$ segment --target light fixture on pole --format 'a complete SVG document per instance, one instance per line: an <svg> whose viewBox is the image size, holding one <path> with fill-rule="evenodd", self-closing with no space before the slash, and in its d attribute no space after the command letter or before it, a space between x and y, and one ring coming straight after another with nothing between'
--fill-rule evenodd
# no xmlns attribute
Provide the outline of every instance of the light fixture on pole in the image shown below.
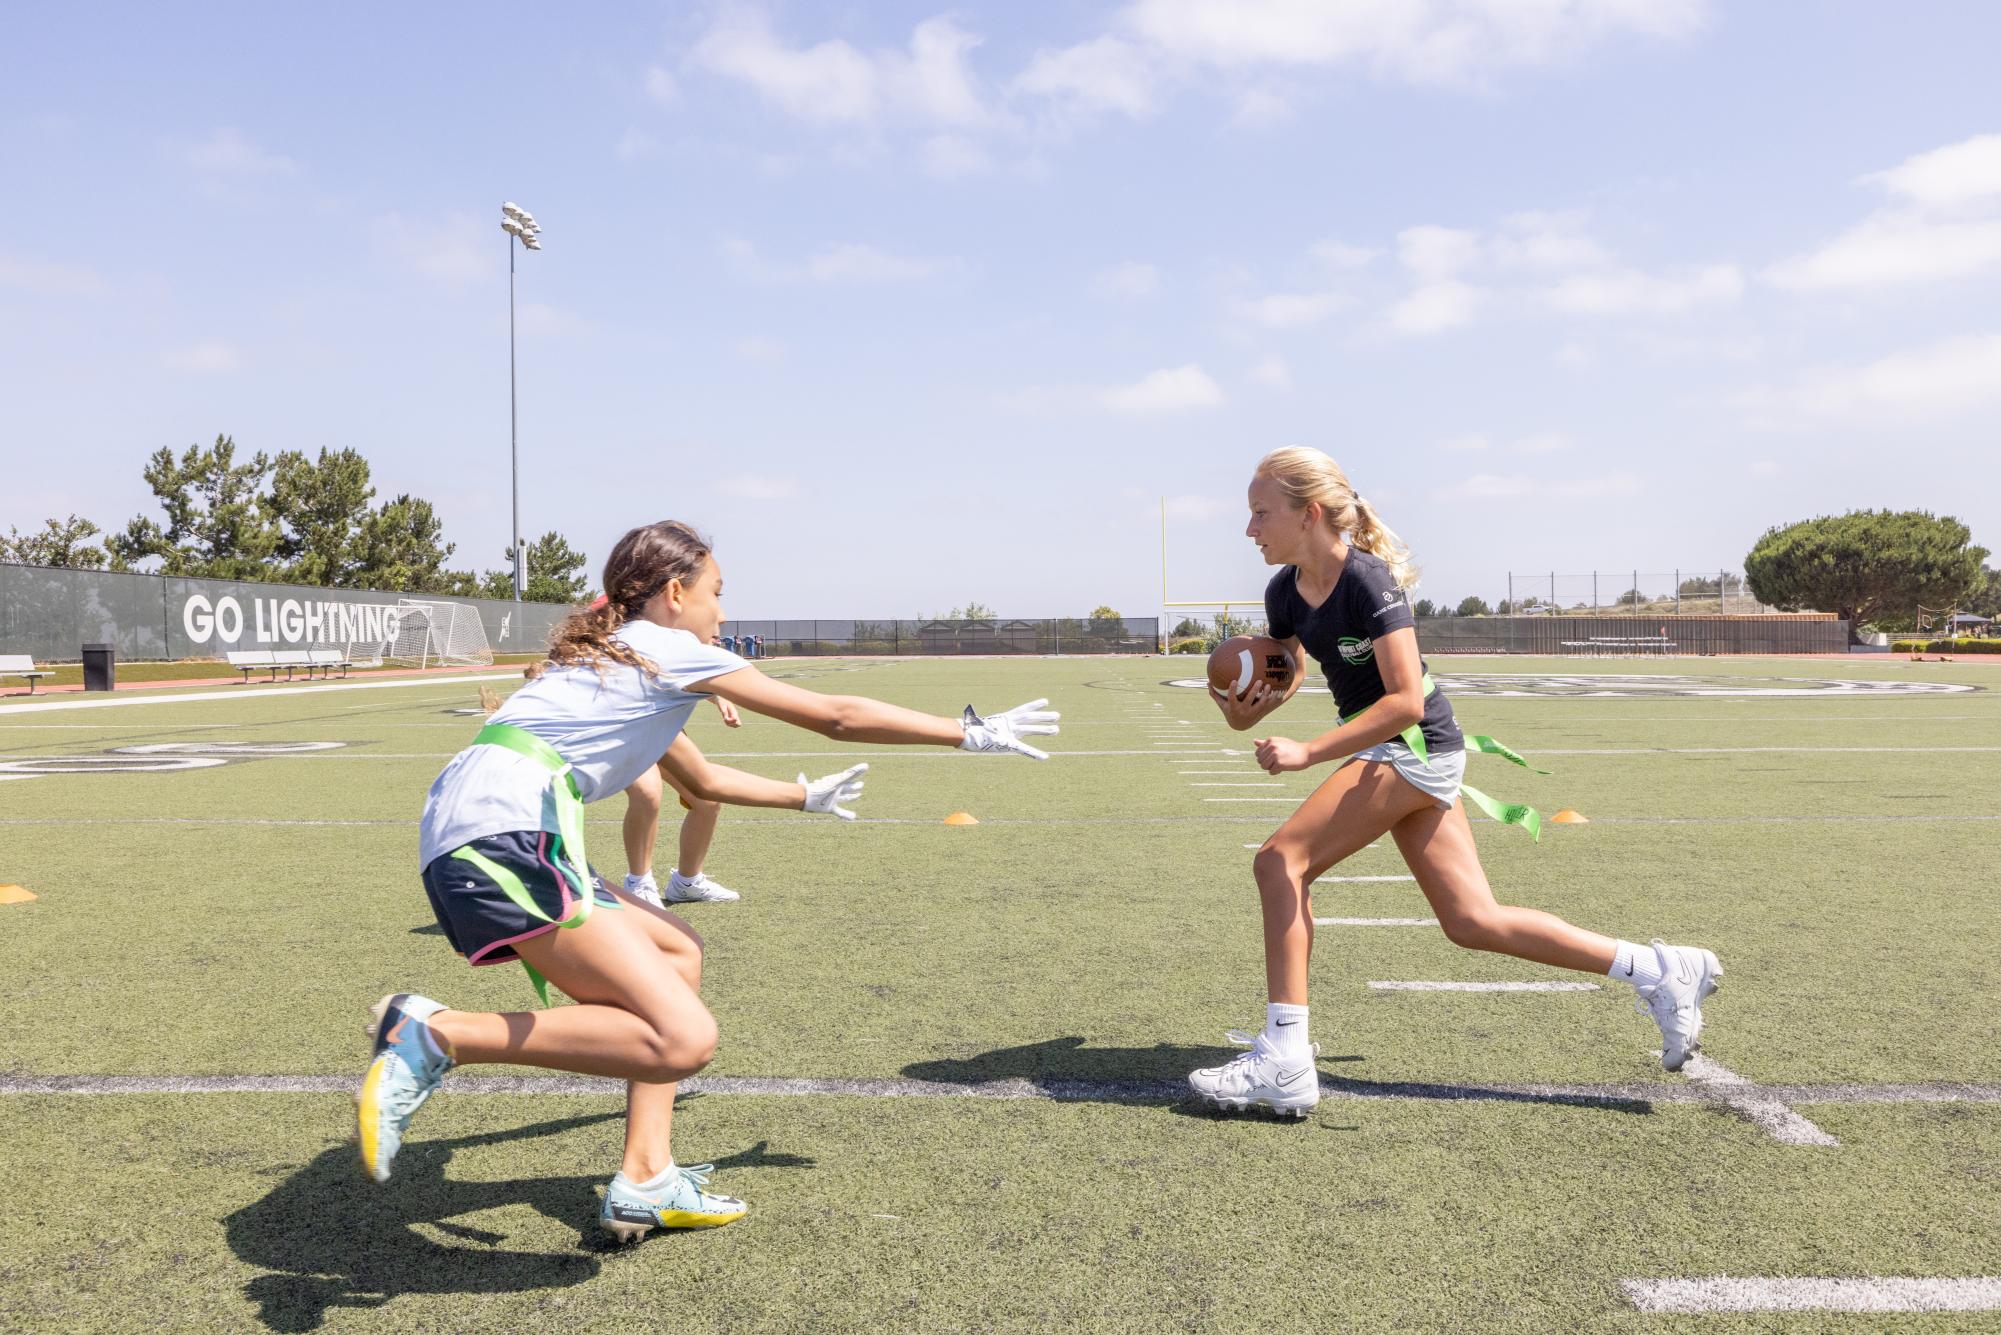
<svg viewBox="0 0 2001 1335"><path fill-rule="evenodd" d="M515 382L515 240L530 250L540 251L539 228L532 215L512 202L502 204L502 230L510 235L509 247L510 465L512 484L512 508L511 531L513 597L517 603L523 599L525 584L525 556L520 523L518 459L518 416Z"/></svg>

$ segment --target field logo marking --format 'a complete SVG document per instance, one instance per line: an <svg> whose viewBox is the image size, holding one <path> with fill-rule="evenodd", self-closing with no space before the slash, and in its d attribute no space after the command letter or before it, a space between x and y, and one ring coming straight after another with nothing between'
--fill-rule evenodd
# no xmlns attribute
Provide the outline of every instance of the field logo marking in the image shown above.
<svg viewBox="0 0 2001 1335"><path fill-rule="evenodd" d="M1435 673L1438 685L1452 696L1477 697L1629 699L1754 697L1761 698L1851 698L1974 693L1983 688L1972 685L1930 681L1791 678L1689 675L1497 673ZM1205 678L1174 678L1160 684L1176 688L1201 690L1208 685ZM1368 661L1368 641L1357 641L1359 657L1351 657L1349 640L1341 641L1342 656L1350 662ZM1325 694L1328 688L1308 682L1299 689Z"/></svg>

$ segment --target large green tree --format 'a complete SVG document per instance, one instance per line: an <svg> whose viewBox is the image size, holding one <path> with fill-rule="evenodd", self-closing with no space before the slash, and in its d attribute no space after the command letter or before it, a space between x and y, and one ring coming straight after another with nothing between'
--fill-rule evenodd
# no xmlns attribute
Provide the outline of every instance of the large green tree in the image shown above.
<svg viewBox="0 0 2001 1335"><path fill-rule="evenodd" d="M574 549L561 534L551 531L528 543L525 552L524 601L567 604L583 601L588 591L588 581L585 572L587 557ZM507 569L486 572L480 591L487 597L506 599L513 596L512 571L515 549L510 545L503 553Z"/></svg>
<svg viewBox="0 0 2001 1335"><path fill-rule="evenodd" d="M161 559L160 574L268 581L282 573L273 565L282 536L265 491L272 462L261 452L238 464L233 438L219 434L211 447L190 445L177 460L171 449L162 446L149 460L143 476L165 511L165 524L143 515L132 518L123 533L111 535L107 544L114 559L127 565L151 558Z"/></svg>
<svg viewBox="0 0 2001 1335"><path fill-rule="evenodd" d="M360 522L354 545L353 586L397 592L468 594L479 593L476 577L469 573L449 570L445 565L455 547L442 539L442 523L429 501L402 493L366 514Z"/></svg>
<svg viewBox="0 0 2001 1335"><path fill-rule="evenodd" d="M1852 635L1876 619L1901 620L1914 616L1919 606L1940 608L1955 604L1979 588L1986 549L1972 545L1970 530L1958 520L1918 511L1868 511L1814 519L1771 529L1759 539L1745 559L1745 576L1752 594L1762 602L1786 611L1809 610L1832 612L1848 621Z"/></svg>
<svg viewBox="0 0 2001 1335"><path fill-rule="evenodd" d="M105 547L88 541L102 532L96 524L72 514L66 520L48 519L44 530L24 535L10 525L10 536L0 537L0 560L47 567L83 569L104 569L109 560Z"/></svg>
<svg viewBox="0 0 2001 1335"><path fill-rule="evenodd" d="M316 461L300 451L282 451L273 461L268 507L281 528L277 554L284 563L283 579L296 583L346 588L367 582L356 578L362 568L371 512L369 504L375 494L368 462L355 449L321 449Z"/></svg>

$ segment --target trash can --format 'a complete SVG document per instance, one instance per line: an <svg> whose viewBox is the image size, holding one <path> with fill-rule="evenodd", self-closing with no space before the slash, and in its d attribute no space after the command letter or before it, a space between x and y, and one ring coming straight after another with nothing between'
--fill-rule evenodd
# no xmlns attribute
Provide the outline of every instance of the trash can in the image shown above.
<svg viewBox="0 0 2001 1335"><path fill-rule="evenodd" d="M115 645L106 643L81 645L84 686L85 691L111 691L115 689L115 674L116 656Z"/></svg>

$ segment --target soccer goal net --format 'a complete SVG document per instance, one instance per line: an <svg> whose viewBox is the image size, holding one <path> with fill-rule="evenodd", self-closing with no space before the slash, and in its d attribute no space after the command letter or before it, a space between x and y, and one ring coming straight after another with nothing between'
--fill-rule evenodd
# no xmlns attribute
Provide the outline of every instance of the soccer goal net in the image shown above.
<svg viewBox="0 0 2001 1335"><path fill-rule="evenodd" d="M492 665L493 655L477 610L459 603L399 598L399 619L396 637L382 649L381 657L388 662L412 667Z"/></svg>

